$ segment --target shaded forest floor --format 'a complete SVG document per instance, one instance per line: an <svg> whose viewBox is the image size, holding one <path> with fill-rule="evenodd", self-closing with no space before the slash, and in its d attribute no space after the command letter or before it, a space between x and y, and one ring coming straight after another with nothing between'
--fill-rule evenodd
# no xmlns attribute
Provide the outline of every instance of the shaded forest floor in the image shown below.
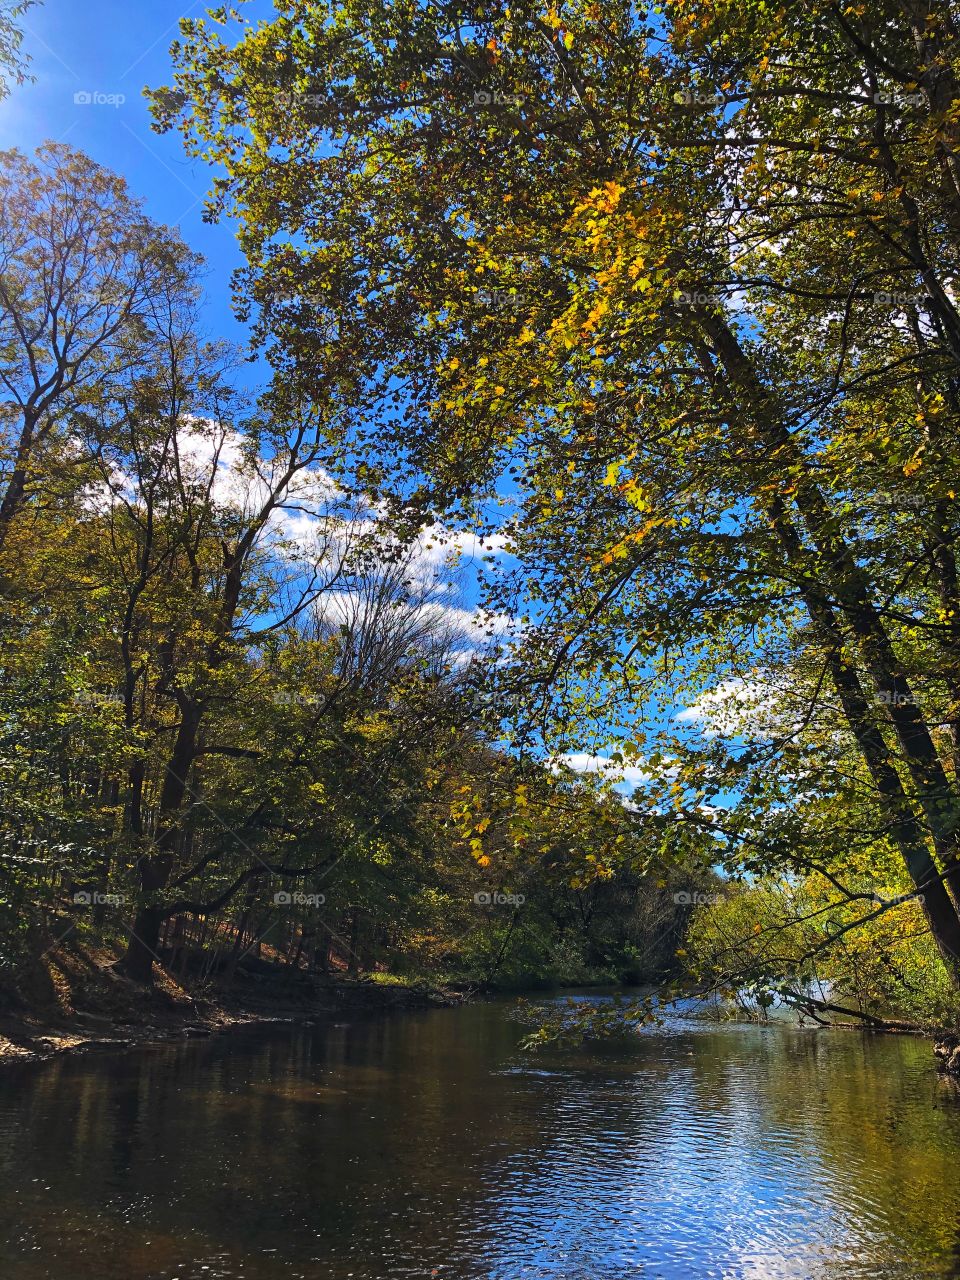
<svg viewBox="0 0 960 1280"><path fill-rule="evenodd" d="M0 1062L41 1060L69 1052L115 1051L143 1044L207 1035L238 1026L274 1022L307 1022L337 1013L364 1014L456 1004L465 998L463 994L419 983L379 982L372 978L352 979L342 974L312 975L265 958L247 956L227 982L214 975L197 984L182 982L158 965L152 989L132 982L112 969L119 955L109 949L75 942L51 951L25 973L20 973L15 987L0 988Z"/></svg>

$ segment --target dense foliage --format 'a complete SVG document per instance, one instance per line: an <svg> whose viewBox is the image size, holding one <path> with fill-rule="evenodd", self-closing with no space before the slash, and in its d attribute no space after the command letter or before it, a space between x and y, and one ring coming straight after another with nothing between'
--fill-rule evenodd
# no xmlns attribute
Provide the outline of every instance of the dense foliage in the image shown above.
<svg viewBox="0 0 960 1280"><path fill-rule="evenodd" d="M510 758L489 734L475 676L485 635L458 603L444 564L421 543L402 547L378 508L337 486L323 464L340 431L336 401L292 403L268 386L254 403L232 381L241 355L201 338L196 259L174 235L147 220L120 180L63 145L49 145L33 160L14 152L0 157L3 272L0 278L0 376L4 384L0 563L5 623L0 640L0 887L0 957L7 984L69 937L124 949L120 969L144 982L158 959L187 974L231 972L253 950L320 971L384 971L472 983L651 976L671 966L681 912L650 872L650 826L574 776Z"/></svg>
<svg viewBox="0 0 960 1280"><path fill-rule="evenodd" d="M0 575L8 624L2 637L5 935L11 956L43 952L77 894L97 899L90 927L106 937L116 899L127 905L124 971L142 981L167 948L202 939L221 964L272 937L290 961L471 975L652 976L675 950L698 984L818 1010L950 1019L960 985L960 577L958 565L960 31L948 3L635 5L279 0L269 21L247 22L244 5L182 20L172 83L150 93L157 122L213 167L210 216L234 218L246 262L234 292L274 375L255 398L237 392L238 353L201 337L194 255L144 216L119 180L61 145L2 159L1 375L4 381ZM490 550L482 616L469 623L423 542L471 529ZM638 783L630 804L613 786L620 775Z"/></svg>
<svg viewBox="0 0 960 1280"><path fill-rule="evenodd" d="M593 728L624 758L660 777L649 808L703 834L732 877L814 878L841 915L813 940L815 955L841 968L849 914L908 942L916 931L932 936L949 985L960 981L960 652L956 548L960 327L955 289L960 211L960 35L949 3L698 3L498 3L281 0L273 20L249 25L241 10L183 22L172 85L153 94L159 128L180 127L188 149L218 166L210 212L237 218L248 264L240 283L280 370L306 396L336 387L357 449L376 438L382 450L353 471L373 492L403 495L405 513L476 520L517 554L519 572L492 580L490 604L525 617L523 639L498 674L517 742L568 752ZM737 723L699 738L671 717L687 700L696 719L704 691L740 710L757 690L765 724ZM774 945L752 961L765 984L793 981L798 949Z"/></svg>

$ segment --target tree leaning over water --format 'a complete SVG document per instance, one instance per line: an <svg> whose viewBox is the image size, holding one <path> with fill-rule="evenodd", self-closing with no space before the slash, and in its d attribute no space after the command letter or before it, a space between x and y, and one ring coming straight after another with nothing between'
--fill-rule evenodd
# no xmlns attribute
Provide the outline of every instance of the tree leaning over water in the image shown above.
<svg viewBox="0 0 960 1280"><path fill-rule="evenodd" d="M221 35L231 22L183 20L174 85L152 94L160 128L181 127L189 150L219 166L211 210L237 216L248 265L238 281L286 381L305 395L333 370L359 440L378 440L380 460L362 473L374 489L414 488L407 512L443 510L496 527L517 554L522 573L493 587L494 599L518 594L530 618L516 690L555 743L598 715L620 726L622 751L639 753L652 701L729 679L763 681L794 713L743 749L678 750L665 796L679 820L716 834L718 855L742 870L806 871L815 853L804 846L803 824L777 823L775 776L837 814L853 795L865 839L856 867L837 849L822 869L846 901L869 896L887 852L896 848L954 986L960 981L960 592L956 565L960 324L954 290L960 225L958 31L951 6L886 0L878 5L677 3L648 11L632 4L284 3L273 21ZM731 789L750 799L742 818L717 819L715 799Z"/></svg>

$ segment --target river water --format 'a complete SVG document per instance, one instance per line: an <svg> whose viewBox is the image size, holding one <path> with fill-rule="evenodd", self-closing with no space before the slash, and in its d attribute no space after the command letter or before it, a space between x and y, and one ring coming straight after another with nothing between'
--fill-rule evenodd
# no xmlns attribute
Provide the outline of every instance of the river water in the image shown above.
<svg viewBox="0 0 960 1280"><path fill-rule="evenodd" d="M758 1280L960 1277L960 1100L936 1077L930 1044L906 1038L871 1038L855 1033L672 1021L622 1042L525 1055L507 1003L482 1004L296 1029L233 1033L198 1042L7 1069L0 1076L0 1276L5 1280L388 1280L609 1280L725 1277Z"/></svg>

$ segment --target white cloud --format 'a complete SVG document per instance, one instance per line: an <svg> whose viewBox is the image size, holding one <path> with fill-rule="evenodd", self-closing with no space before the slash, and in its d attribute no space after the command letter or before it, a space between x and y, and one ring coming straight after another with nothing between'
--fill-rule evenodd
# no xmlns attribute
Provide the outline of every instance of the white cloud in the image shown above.
<svg viewBox="0 0 960 1280"><path fill-rule="evenodd" d="M398 552L413 598L404 606L412 617L450 636L460 661L467 663L493 639L511 634L510 616L461 607L456 567L487 555L507 555L508 538L497 533L483 539L472 529L452 529L437 521L423 530L410 548L399 548L390 533L385 507L357 502L323 468L306 468L296 474L269 515L263 537L270 555L294 575L309 571L310 564L327 566L332 574L347 563L351 548L362 539L371 541L384 565ZM169 457L170 468L177 466L185 483L207 491L216 505L254 518L270 499L287 459L254 458L245 450L243 436L232 428L198 418L189 418L177 429L176 452ZM137 484L131 475L115 468L107 481L91 488L86 501L90 510L104 513L119 502L138 502ZM317 604L321 615L336 624L358 619L364 609L362 587L357 592L345 587L322 594Z"/></svg>
<svg viewBox="0 0 960 1280"><path fill-rule="evenodd" d="M189 418L182 424L176 435L176 460L185 481L209 489L215 504L253 516L269 498L287 459L252 459L244 452L242 435L233 429L198 418ZM320 468L307 468L297 473L282 494L267 523L267 534L275 543L278 554L306 555L318 546L330 546L332 512L340 519L349 515L352 536L383 533L385 545L391 542L384 523L385 508L369 505L363 513L329 473ZM412 548L412 567L431 570L435 579L458 562L508 554L508 538L500 533L481 538L474 529L452 529L437 521L421 531ZM114 469L109 481L90 493L87 504L94 510L105 510L119 497L136 502L136 487L132 477Z"/></svg>
<svg viewBox="0 0 960 1280"><path fill-rule="evenodd" d="M748 736L759 738L769 738L784 730L786 723L781 704L783 689L776 684L759 680L747 681L740 678L729 678L720 682L715 689L702 693L693 704L675 715L674 722L698 727L705 738Z"/></svg>
<svg viewBox="0 0 960 1280"><path fill-rule="evenodd" d="M440 523L434 523L423 530L417 541L419 556L425 564L439 566L454 562L459 558L470 560L490 555L508 555L508 539L505 535L493 534L482 538L473 530L454 530Z"/></svg>
<svg viewBox="0 0 960 1280"><path fill-rule="evenodd" d="M433 598L420 601L414 600L397 604L403 619L400 625L412 630L428 627L450 636L455 646L462 650L461 659L465 663L494 637L509 633L511 619L506 615L492 614L480 609L473 610L446 604ZM371 607L370 595L361 589L353 590L331 590L320 596L317 607L321 618L335 625L357 622Z"/></svg>
<svg viewBox="0 0 960 1280"><path fill-rule="evenodd" d="M558 755L551 758L549 764L555 771L564 766L577 773L597 774L618 785L625 784L632 788L668 777L675 777L677 772L675 767L671 766L655 771L637 764L618 764L606 757L579 752Z"/></svg>

